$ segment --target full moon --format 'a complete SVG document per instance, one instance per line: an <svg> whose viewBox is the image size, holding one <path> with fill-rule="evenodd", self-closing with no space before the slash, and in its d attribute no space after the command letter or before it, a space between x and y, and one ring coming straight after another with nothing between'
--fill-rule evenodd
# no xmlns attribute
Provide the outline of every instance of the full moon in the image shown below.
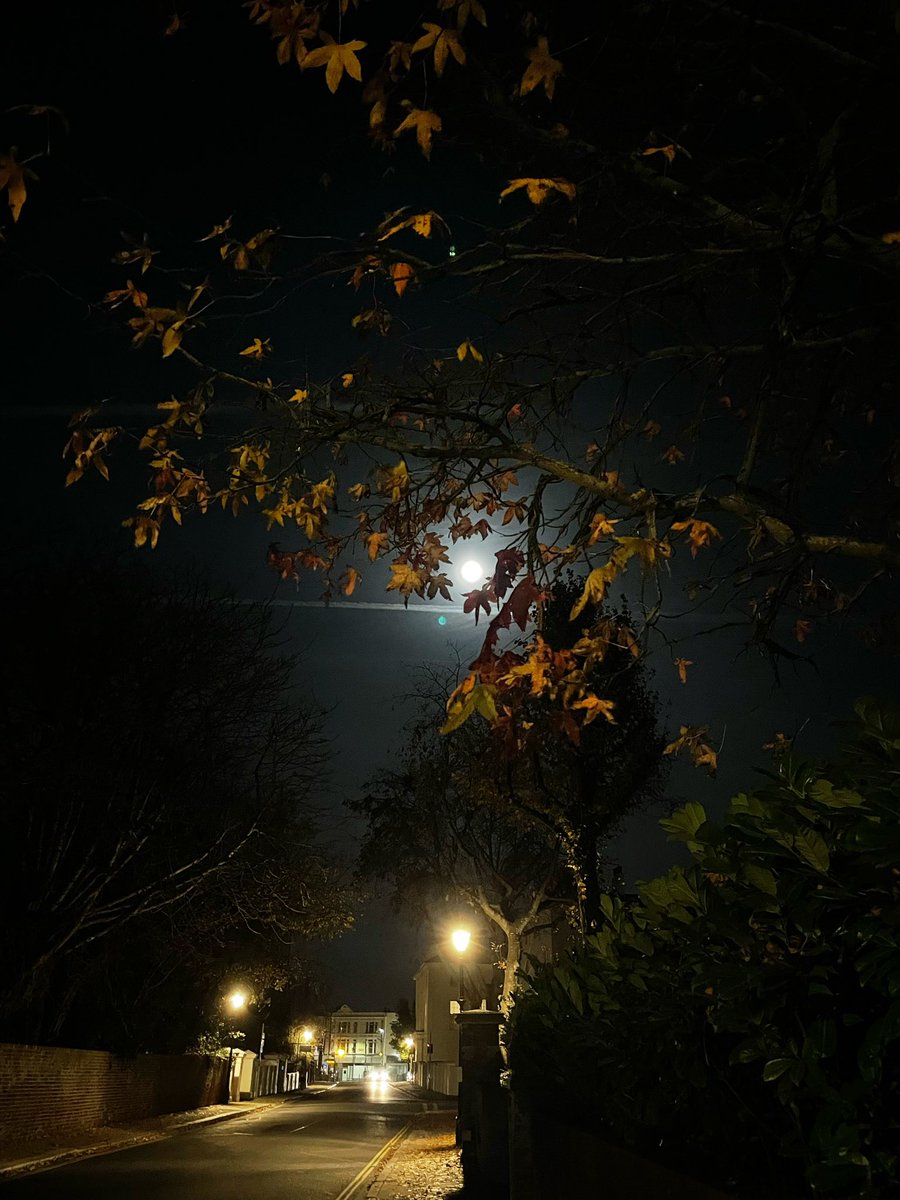
<svg viewBox="0 0 900 1200"><path fill-rule="evenodd" d="M468 560L462 564L460 571L462 578L467 582L473 583L482 580L485 576L485 571L481 563L475 560Z"/></svg>

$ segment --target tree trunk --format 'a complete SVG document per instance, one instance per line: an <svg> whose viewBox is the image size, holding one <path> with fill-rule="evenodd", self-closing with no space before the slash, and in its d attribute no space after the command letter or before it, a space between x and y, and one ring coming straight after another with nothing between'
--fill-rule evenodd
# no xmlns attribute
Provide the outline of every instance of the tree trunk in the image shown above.
<svg viewBox="0 0 900 1200"><path fill-rule="evenodd" d="M508 1016L512 995L516 986L516 977L520 964L522 950L520 932L516 927L511 926L505 930L507 938L507 948L504 973L503 986L500 1001L500 1010L504 1016Z"/></svg>

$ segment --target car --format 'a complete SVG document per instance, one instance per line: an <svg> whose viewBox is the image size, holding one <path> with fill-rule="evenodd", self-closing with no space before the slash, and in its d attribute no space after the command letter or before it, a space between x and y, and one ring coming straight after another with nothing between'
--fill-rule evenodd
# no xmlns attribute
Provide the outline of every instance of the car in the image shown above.
<svg viewBox="0 0 900 1200"><path fill-rule="evenodd" d="M368 1078L370 1082L387 1082L388 1078L388 1073L386 1069L377 1068L368 1072Z"/></svg>

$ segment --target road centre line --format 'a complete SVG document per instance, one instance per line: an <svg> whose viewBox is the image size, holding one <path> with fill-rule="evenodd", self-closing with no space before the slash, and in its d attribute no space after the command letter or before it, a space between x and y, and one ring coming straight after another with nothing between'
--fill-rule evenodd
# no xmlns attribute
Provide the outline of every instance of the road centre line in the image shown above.
<svg viewBox="0 0 900 1200"><path fill-rule="evenodd" d="M334 1200L349 1200L383 1159L402 1139L409 1131L413 1125L413 1121L408 1121L395 1136L387 1141L354 1178Z"/></svg>

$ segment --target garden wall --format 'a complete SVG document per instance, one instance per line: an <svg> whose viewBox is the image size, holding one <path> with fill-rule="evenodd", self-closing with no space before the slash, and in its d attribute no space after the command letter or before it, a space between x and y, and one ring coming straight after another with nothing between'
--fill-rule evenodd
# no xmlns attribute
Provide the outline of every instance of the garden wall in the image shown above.
<svg viewBox="0 0 900 1200"><path fill-rule="evenodd" d="M0 1044L0 1140L8 1141L49 1136L104 1125L201 1107L221 1101L225 1083L226 1061L208 1056L142 1055L124 1058L107 1052L35 1046Z"/></svg>

